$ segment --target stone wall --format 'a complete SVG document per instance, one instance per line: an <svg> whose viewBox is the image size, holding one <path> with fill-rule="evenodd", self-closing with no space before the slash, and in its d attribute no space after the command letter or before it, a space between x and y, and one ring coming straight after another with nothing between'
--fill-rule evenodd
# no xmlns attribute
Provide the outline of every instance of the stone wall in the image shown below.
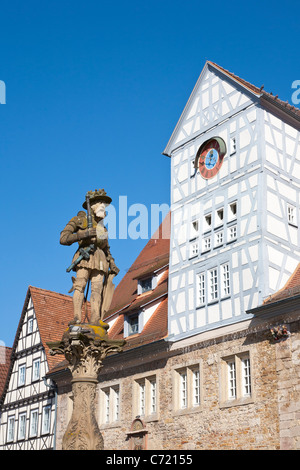
<svg viewBox="0 0 300 470"><path fill-rule="evenodd" d="M97 406L100 426L106 450L130 449L130 426L136 416L136 382L146 377L156 377L158 397L157 396L158 410L154 415L143 418L147 434L147 448L151 450L174 449L174 450L209 449L257 450L300 449L300 344L299 321L291 321L289 325L290 336L276 343L271 335L269 324L255 329L251 328L202 341L176 349L176 345L160 354L154 352L157 345L153 344L151 354L142 347L131 353L123 353L116 358L108 358L100 375L98 401ZM250 356L252 393L250 397L227 400L226 393L226 385L227 379L224 373L224 362L231 357L242 358L246 355ZM200 405L184 409L178 409L178 370L193 369L194 365L200 368L201 396ZM100 409L104 407L101 398L101 388L118 385L120 392L120 418L116 423L102 424ZM67 393L59 394L57 445L58 450L70 413L70 400Z"/></svg>

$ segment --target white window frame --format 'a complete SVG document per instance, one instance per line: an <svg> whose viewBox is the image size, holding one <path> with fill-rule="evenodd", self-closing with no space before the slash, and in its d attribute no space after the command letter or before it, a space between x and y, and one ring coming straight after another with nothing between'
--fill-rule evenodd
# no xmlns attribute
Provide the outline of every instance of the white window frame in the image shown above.
<svg viewBox="0 0 300 470"><path fill-rule="evenodd" d="M202 252L206 252L211 250L212 246L212 242L211 244L212 238L210 234L209 236L205 236L203 237L202 246Z"/></svg>
<svg viewBox="0 0 300 470"><path fill-rule="evenodd" d="M199 410L202 403L202 396L201 389L202 383L200 365L198 362L197 364L193 364L183 367L174 370L175 377L174 378L174 383L175 387L174 392L174 407L175 411L180 412L191 412Z"/></svg>
<svg viewBox="0 0 300 470"><path fill-rule="evenodd" d="M26 384L26 364L20 364L18 368L18 387L23 386Z"/></svg>
<svg viewBox="0 0 300 470"><path fill-rule="evenodd" d="M15 422L15 415L11 416L8 416L7 429L7 442L13 442L14 440Z"/></svg>
<svg viewBox="0 0 300 470"><path fill-rule="evenodd" d="M236 154L236 138L237 137L234 136L230 137L230 156Z"/></svg>
<svg viewBox="0 0 300 470"><path fill-rule="evenodd" d="M237 201L233 201L228 204L228 222L229 222L233 221L237 219Z"/></svg>
<svg viewBox="0 0 300 470"><path fill-rule="evenodd" d="M37 381L40 379L40 375L41 359L39 358L37 358L33 360L32 365L32 382Z"/></svg>
<svg viewBox="0 0 300 470"><path fill-rule="evenodd" d="M247 403L253 401L252 372L251 367L251 360L250 351L239 353L223 359L223 366L222 379L223 383L221 385L222 394L221 403L222 406L232 406Z"/></svg>
<svg viewBox="0 0 300 470"><path fill-rule="evenodd" d="M221 265L220 266L220 272L221 292L221 296L222 298L230 296L231 292L230 273L230 268L229 263L225 263Z"/></svg>
<svg viewBox="0 0 300 470"><path fill-rule="evenodd" d="M192 258L198 256L199 250L199 246L198 241L192 241L194 242L190 242L190 249L189 258Z"/></svg>
<svg viewBox="0 0 300 470"><path fill-rule="evenodd" d="M197 294L197 298L196 303L197 307L205 305L206 301L206 277L205 272L200 272L202 273L197 273L197 278L196 276L197 281L196 290Z"/></svg>
<svg viewBox="0 0 300 470"><path fill-rule="evenodd" d="M215 232L215 247L218 247L224 244L224 232L223 230L219 230Z"/></svg>
<svg viewBox="0 0 300 470"><path fill-rule="evenodd" d="M51 419L51 413L52 407L50 404L43 406L42 419L42 434L48 434L50 433Z"/></svg>
<svg viewBox="0 0 300 470"><path fill-rule="evenodd" d="M156 374L152 375L149 375L138 377L134 380L133 401L133 413L134 417L138 415L147 420L153 420L157 419L158 411L158 379Z"/></svg>
<svg viewBox="0 0 300 470"><path fill-rule="evenodd" d="M237 239L237 224L233 224L233 225L228 226L227 231L227 238L228 242L229 242L233 241Z"/></svg>
<svg viewBox="0 0 300 470"><path fill-rule="evenodd" d="M101 389L101 408L102 416L100 416L100 420L102 425L115 425L119 423L120 419L120 384L114 384L108 386Z"/></svg>
<svg viewBox="0 0 300 470"><path fill-rule="evenodd" d="M38 426L39 414L38 409L34 409L30 411L30 422L29 435L30 439L32 437L36 437L38 434Z"/></svg>
<svg viewBox="0 0 300 470"><path fill-rule="evenodd" d="M297 211L295 206L291 204L287 203L287 218L288 222L290 225L297 226Z"/></svg>
<svg viewBox="0 0 300 470"><path fill-rule="evenodd" d="M215 267L208 270L208 291L209 300L208 298L209 303L216 301L219 299L219 282L218 267Z"/></svg>
<svg viewBox="0 0 300 470"><path fill-rule="evenodd" d="M18 440L24 440L26 436L26 423L27 417L26 412L23 412L19 414L18 419Z"/></svg>
<svg viewBox="0 0 300 470"><path fill-rule="evenodd" d="M27 334L29 334L33 333L33 316L29 316L31 317L28 317L27 330Z"/></svg>

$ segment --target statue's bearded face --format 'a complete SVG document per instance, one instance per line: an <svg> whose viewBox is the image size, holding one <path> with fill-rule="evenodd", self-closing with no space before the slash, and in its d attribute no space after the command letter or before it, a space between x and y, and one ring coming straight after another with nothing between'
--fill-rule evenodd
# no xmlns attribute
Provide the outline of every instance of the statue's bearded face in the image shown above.
<svg viewBox="0 0 300 470"><path fill-rule="evenodd" d="M105 210L107 206L105 203L100 201L101 202L97 202L91 205L91 208L97 218L103 219L104 218L106 214Z"/></svg>

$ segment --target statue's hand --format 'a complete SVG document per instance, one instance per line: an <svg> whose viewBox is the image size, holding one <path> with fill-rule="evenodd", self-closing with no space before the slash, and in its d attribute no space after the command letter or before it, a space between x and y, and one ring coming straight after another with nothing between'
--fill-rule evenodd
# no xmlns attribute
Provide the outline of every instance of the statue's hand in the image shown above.
<svg viewBox="0 0 300 470"><path fill-rule="evenodd" d="M111 260L110 263L110 273L112 273L116 275L118 274L120 270L119 269L114 262L114 261Z"/></svg>
<svg viewBox="0 0 300 470"><path fill-rule="evenodd" d="M85 229L85 230L78 233L78 239L82 240L90 238L92 242L93 241L96 241L96 228L87 228L89 229Z"/></svg>

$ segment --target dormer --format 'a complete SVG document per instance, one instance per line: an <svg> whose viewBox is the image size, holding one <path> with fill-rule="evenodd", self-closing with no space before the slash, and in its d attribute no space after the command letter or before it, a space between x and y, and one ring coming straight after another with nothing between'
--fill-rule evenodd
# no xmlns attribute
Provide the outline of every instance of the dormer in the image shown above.
<svg viewBox="0 0 300 470"><path fill-rule="evenodd" d="M147 274L146 277L144 276L137 279L137 291L138 295L140 295L155 289L155 288L157 284L157 277L154 273L152 274Z"/></svg>

